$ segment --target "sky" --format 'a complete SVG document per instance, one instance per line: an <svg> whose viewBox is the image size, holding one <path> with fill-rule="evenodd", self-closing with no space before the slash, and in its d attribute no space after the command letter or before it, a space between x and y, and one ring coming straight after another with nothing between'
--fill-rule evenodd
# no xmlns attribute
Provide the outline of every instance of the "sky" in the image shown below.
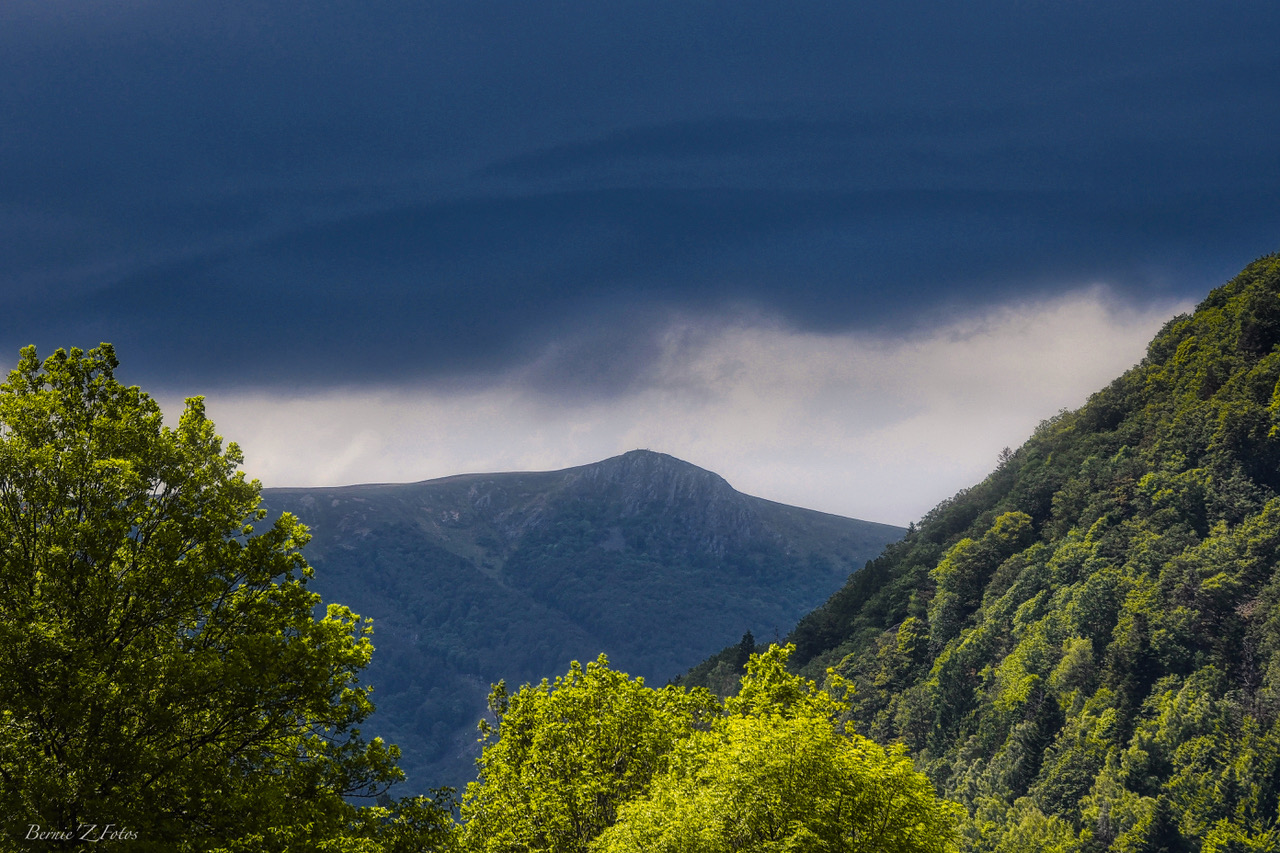
<svg viewBox="0 0 1280 853"><path fill-rule="evenodd" d="M417 480L463 472L560 469L646 446L716 471L752 495L902 525L994 468L998 454L1141 359L1150 336L1252 260L1280 248L1280 6L1272 2L835 2L500 0L3 0L0 20L0 352L114 343L123 381L142 386L176 414L186 396L203 395L221 432L244 448L247 472L271 486Z"/></svg>

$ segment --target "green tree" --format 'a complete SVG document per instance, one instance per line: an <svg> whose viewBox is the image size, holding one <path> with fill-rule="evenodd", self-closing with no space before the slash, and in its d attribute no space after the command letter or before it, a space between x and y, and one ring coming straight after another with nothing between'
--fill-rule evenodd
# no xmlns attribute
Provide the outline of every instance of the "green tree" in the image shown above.
<svg viewBox="0 0 1280 853"><path fill-rule="evenodd" d="M876 851L880 853L938 853L952 849L959 808L936 797L931 783L917 771L901 746L888 751L863 737L845 735L835 721L848 707L806 679L789 674L784 667L792 648L772 646L765 654L752 656L740 694L726 702L726 714L708 731L695 732L674 750L669 768L654 779L651 791L620 808L617 822L602 834L594 848L601 853L713 853L735 851Z"/></svg>
<svg viewBox="0 0 1280 853"><path fill-rule="evenodd" d="M752 633L748 630L743 636L735 652L734 661L735 668L739 671L743 671L751 656L755 651L755 641Z"/></svg>
<svg viewBox="0 0 1280 853"><path fill-rule="evenodd" d="M574 661L567 676L525 687L511 697L501 682L495 687L489 702L499 725L480 724L485 742L478 780L467 787L462 809L467 849L490 851L586 851L589 842L616 819L617 806L643 792L675 743L687 736L717 711L716 701L705 689L688 692L671 685L658 691L609 668L604 655L584 667Z"/></svg>
<svg viewBox="0 0 1280 853"><path fill-rule="evenodd" d="M56 845L71 848L95 837L131 840L131 849L192 850L384 849L379 839L447 837L450 831L428 800L360 811L343 798L378 794L399 777L396 748L362 738L357 727L373 708L358 675L371 656L370 625L337 604L315 618L319 597L305 588L311 571L298 549L308 540L306 529L288 514L258 533L260 485L240 473L241 451L217 436L199 398L189 399L175 429L164 426L158 404L138 389L117 382L114 350L105 344L88 352L59 350L41 364L31 346L0 389L0 776L0 849L29 849L43 833L71 833L77 840Z"/></svg>
<svg viewBox="0 0 1280 853"><path fill-rule="evenodd" d="M750 657L740 692L721 707L705 689L686 692L672 685L656 691L609 669L603 656L584 668L575 662L566 677L524 688L512 697L500 683L490 699L499 727L482 726L486 741L479 780L468 788L463 806L465 849L489 851L588 851L618 853L626 851L811 850L933 853L951 849L957 807L939 800L900 748L887 751L863 738L844 735L838 722L848 703L785 669L791 649L774 647ZM832 674L831 686L839 693L845 684Z"/></svg>

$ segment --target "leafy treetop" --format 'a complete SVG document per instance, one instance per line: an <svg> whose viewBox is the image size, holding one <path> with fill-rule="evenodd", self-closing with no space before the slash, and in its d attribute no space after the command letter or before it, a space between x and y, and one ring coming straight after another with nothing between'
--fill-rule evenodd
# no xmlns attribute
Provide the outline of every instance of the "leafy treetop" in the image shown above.
<svg viewBox="0 0 1280 853"><path fill-rule="evenodd" d="M426 800L371 811L348 805L345 796L378 794L399 778L395 748L361 738L358 725L373 708L357 676L371 655L370 627L344 607L330 604L323 619L313 615L320 598L305 587L311 571L300 552L308 532L290 515L257 532L259 483L245 478L237 445L223 445L198 398L189 399L176 427L166 427L154 399L117 381L114 349L105 344L88 352L59 350L42 362L29 346L0 390L0 814L0 850L21 847L31 830L63 832L85 825L114 826L138 850L203 850L384 849L381 842L438 823Z"/></svg>

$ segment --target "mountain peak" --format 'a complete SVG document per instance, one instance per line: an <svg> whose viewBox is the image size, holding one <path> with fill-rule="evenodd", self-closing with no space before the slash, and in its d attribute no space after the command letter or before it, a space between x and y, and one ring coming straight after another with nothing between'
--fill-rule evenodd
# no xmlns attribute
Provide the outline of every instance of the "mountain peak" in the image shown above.
<svg viewBox="0 0 1280 853"><path fill-rule="evenodd" d="M703 545L717 555L760 534L761 528L754 500L738 492L721 476L669 455L647 450L635 450L566 473L566 485L569 493L578 499L607 501L618 507L622 518L647 517L676 519L681 526L702 531Z"/></svg>
<svg viewBox="0 0 1280 853"><path fill-rule="evenodd" d="M702 489L712 489L725 493L738 494L721 476L670 455L645 449L638 449L576 469L580 478L588 481L603 483L658 484L689 487L696 484Z"/></svg>
<svg viewBox="0 0 1280 853"><path fill-rule="evenodd" d="M666 454L639 449L604 461L557 471L468 474L415 483L319 489L266 490L263 497L274 510L296 513L314 534L306 553L315 570L313 588L330 601L339 601L378 624L378 649L367 675L379 690L379 728L404 748L404 764L421 791L427 780L456 784L474 773L475 720L485 712L487 686L501 678L513 685L562 673L570 660L591 660L604 651L616 667L661 683L748 630L764 637L794 623L903 532L897 528L791 507L738 493L720 476Z"/></svg>

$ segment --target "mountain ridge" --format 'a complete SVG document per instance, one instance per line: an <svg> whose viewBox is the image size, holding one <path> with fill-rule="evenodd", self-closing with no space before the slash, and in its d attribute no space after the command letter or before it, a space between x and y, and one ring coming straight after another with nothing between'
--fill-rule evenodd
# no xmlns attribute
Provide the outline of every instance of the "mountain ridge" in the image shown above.
<svg viewBox="0 0 1280 853"><path fill-rule="evenodd" d="M419 787L468 779L475 734L490 683L533 681L562 673L572 659L591 660L604 651L616 667L659 681L673 678L716 648L750 631L763 636L780 633L904 531L900 528L793 507L737 492L722 476L665 454L639 449L595 463L555 471L464 474L403 484L366 484L342 487L263 489L264 504L274 512L291 511L313 530L305 552L316 573L311 588L375 621L375 656L367 673L379 710L373 724L405 749L407 767Z"/></svg>

